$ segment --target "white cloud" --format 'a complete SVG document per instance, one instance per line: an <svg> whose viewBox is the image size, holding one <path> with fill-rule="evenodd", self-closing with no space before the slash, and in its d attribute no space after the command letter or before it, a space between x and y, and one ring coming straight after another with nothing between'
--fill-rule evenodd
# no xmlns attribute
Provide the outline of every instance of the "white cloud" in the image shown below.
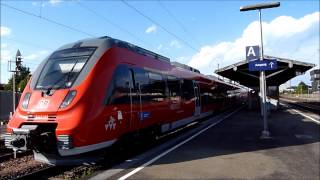
<svg viewBox="0 0 320 180"><path fill-rule="evenodd" d="M61 0L49 0L49 3L54 6L57 5L63 1Z"/></svg>
<svg viewBox="0 0 320 180"><path fill-rule="evenodd" d="M6 49L1 49L1 56L0 57L1 63L5 63L12 58L11 54L12 54L10 50Z"/></svg>
<svg viewBox="0 0 320 180"><path fill-rule="evenodd" d="M297 19L289 16L281 16L276 18L270 22L263 22L263 28L264 46L265 54L268 55L294 59L307 62L318 64L319 58L319 19L320 13L316 12ZM198 53L194 54L188 64L193 67L198 68L204 73L209 73L213 71L216 64L220 62L220 67L229 65L245 59L245 47L251 45L260 45L259 26L258 20L249 24L240 37L231 42L221 42L216 44L203 46Z"/></svg>
<svg viewBox="0 0 320 180"><path fill-rule="evenodd" d="M176 40L172 40L169 45L170 47L174 47L179 49L179 48L183 47L182 46L180 42Z"/></svg>
<svg viewBox="0 0 320 180"><path fill-rule="evenodd" d="M12 59L12 52L10 48L9 49L8 44L4 43L2 43L1 46L0 53L1 51L0 56L1 54L0 59L0 61L2 64L7 63L8 60Z"/></svg>
<svg viewBox="0 0 320 180"><path fill-rule="evenodd" d="M35 1L31 3L33 7L34 6L39 7L37 6L41 7L39 6L44 7L45 7L47 3L40 1L42 2L37 2ZM49 1L49 4L54 5L57 5L53 3L53 4Z"/></svg>
<svg viewBox="0 0 320 180"><path fill-rule="evenodd" d="M2 43L1 45L1 49L8 47L9 46L5 43Z"/></svg>
<svg viewBox="0 0 320 180"><path fill-rule="evenodd" d="M157 48L157 50L161 50L163 47L162 43L161 45L160 43Z"/></svg>
<svg viewBox="0 0 320 180"><path fill-rule="evenodd" d="M0 26L0 35L1 37L10 35L11 33L11 29L7 27L3 26Z"/></svg>
<svg viewBox="0 0 320 180"><path fill-rule="evenodd" d="M9 60L14 60L16 53L18 48L13 44L9 44L3 43L1 44L0 55L0 64L1 62L0 68L1 68L0 72L1 74L0 83L7 83L9 78L11 75L7 70ZM23 64L27 66L28 68L29 66L32 72L42 60L49 54L49 50L40 50L32 53L24 52L26 51L21 51L23 59Z"/></svg>
<svg viewBox="0 0 320 180"><path fill-rule="evenodd" d="M149 34L152 33L156 33L157 29L157 26L153 24L154 25L152 25L145 30L145 33Z"/></svg>

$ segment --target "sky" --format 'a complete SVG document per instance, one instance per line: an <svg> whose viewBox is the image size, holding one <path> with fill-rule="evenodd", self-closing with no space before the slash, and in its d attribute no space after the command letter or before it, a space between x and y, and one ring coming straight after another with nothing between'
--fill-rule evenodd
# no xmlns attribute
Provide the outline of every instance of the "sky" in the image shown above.
<svg viewBox="0 0 320 180"><path fill-rule="evenodd" d="M41 1L1 0L1 48L0 55L1 75L0 82L5 84L12 75L7 69L9 59L13 61L18 48L21 52L24 65L29 66L32 72L42 60L64 44L88 38L104 36L109 36L126 41L168 57L173 61L177 61L191 66L198 69L204 74L212 74L219 67L221 68L245 59L245 46L258 45L259 41L258 11L239 12L240 6L270 1L222 1L217 0L209 1L185 1L181 0L171 1L89 1L79 0L67 1L57 0ZM280 8L266 9L262 12L264 47L266 55L292 59L305 62L314 63L319 69L319 1L305 1L290 0L281 2ZM299 76L291 80L291 85L297 85L301 80L310 85L309 71L304 75Z"/></svg>

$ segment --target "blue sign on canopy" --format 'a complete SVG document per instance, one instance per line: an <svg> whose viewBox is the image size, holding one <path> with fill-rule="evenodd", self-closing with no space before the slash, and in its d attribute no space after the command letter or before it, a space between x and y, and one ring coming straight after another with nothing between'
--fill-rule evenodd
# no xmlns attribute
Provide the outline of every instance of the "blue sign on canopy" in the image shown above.
<svg viewBox="0 0 320 180"><path fill-rule="evenodd" d="M258 60L252 61L249 62L249 71L259 71L276 70L277 68L277 60L275 59L265 59L262 61Z"/></svg>
<svg viewBox="0 0 320 180"><path fill-rule="evenodd" d="M248 61L252 60L257 59L260 57L260 47L258 46L247 46L246 49L246 60Z"/></svg>

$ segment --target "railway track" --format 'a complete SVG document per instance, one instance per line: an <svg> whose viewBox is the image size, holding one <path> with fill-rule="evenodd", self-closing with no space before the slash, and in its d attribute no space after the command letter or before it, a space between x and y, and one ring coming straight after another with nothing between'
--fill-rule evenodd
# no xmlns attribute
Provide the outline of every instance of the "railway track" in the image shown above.
<svg viewBox="0 0 320 180"><path fill-rule="evenodd" d="M14 158L14 153L11 149L7 149L4 144L4 140L2 140L4 139L0 140L0 163ZM32 151L28 150L30 151L21 152L17 152L16 154L16 158L20 158L27 155L31 155L32 153Z"/></svg>
<svg viewBox="0 0 320 180"><path fill-rule="evenodd" d="M284 98L280 98L281 101L286 103L295 107L301 108L308 111L315 113L320 114L320 106L318 105L313 104L304 102L300 102L295 100Z"/></svg>
<svg viewBox="0 0 320 180"><path fill-rule="evenodd" d="M4 150L7 152L1 153L0 154L0 162L3 162L14 158L14 153L7 149ZM27 155L31 155L32 153L32 151L28 151L24 152L18 152L16 158L20 158Z"/></svg>

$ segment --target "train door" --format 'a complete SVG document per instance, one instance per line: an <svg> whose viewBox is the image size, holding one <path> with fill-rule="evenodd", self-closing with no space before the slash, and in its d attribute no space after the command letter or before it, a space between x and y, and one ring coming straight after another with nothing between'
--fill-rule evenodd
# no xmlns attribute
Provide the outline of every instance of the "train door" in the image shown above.
<svg viewBox="0 0 320 180"><path fill-rule="evenodd" d="M148 78L146 73L145 70L138 68L133 68L130 70L133 78L133 82L132 97L131 95L132 101L132 129L136 129L140 128L144 120L148 118L150 116L150 112L147 110L149 109L145 102L147 97L146 89L148 84Z"/></svg>
<svg viewBox="0 0 320 180"><path fill-rule="evenodd" d="M201 112L201 108L200 95L200 91L199 84L195 81L193 81L194 87L195 103L195 111L194 116L199 116Z"/></svg>
<svg viewBox="0 0 320 180"><path fill-rule="evenodd" d="M171 110L170 116L173 119L182 119L183 117L183 111L182 107L181 94L180 79L176 77L172 76L167 76L167 81L169 100L170 98L169 106L170 112Z"/></svg>
<svg viewBox="0 0 320 180"><path fill-rule="evenodd" d="M120 136L124 133L128 132L128 130L132 125L132 99L131 92L133 88L133 84L131 75L129 69L126 65L119 65L116 69L113 75L112 81L111 81L105 101L107 107L104 113L105 113L106 120L105 127L108 132L108 135Z"/></svg>

